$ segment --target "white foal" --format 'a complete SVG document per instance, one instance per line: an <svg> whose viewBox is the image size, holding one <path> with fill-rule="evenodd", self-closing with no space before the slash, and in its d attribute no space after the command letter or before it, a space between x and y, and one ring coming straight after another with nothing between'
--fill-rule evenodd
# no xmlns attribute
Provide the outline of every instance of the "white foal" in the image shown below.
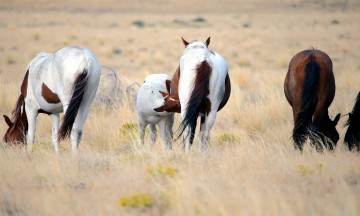
<svg viewBox="0 0 360 216"><path fill-rule="evenodd" d="M138 122L140 143L144 144L145 127L149 124L150 126L150 135L151 145L155 144L157 134L156 125L158 125L160 130L160 134L163 144L166 149L172 149L172 143L173 135L172 128L174 121L174 113L170 112L158 112L153 109L160 107L164 105L164 97L161 92L169 93L171 80L169 76L165 74L153 74L146 77L143 84L138 91L137 100Z"/></svg>
<svg viewBox="0 0 360 216"><path fill-rule="evenodd" d="M87 117L88 112L97 90L99 83L101 72L101 66L93 53L86 49L81 47L67 47L58 51L54 54L44 52L40 53L30 62L21 87L21 94L19 97L11 120L4 115L5 120L9 127L3 139L5 142L20 143L26 143L28 151L31 151L35 136L36 120L38 113L45 113L51 116L52 122L52 141L55 151L58 152L59 141L70 137L71 141L72 151L76 151L81 140L83 125ZM65 113L62 120L61 126L59 127L60 120L59 115L60 111Z"/></svg>

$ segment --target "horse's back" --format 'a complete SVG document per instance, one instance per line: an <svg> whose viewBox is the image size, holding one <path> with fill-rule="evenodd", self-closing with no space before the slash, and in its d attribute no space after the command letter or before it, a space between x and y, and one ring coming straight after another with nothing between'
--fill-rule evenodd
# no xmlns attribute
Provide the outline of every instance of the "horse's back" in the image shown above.
<svg viewBox="0 0 360 216"><path fill-rule="evenodd" d="M329 56L325 52L318 50L313 49L309 50L305 50L298 53L290 60L288 71L285 80L284 87L285 95L291 106L295 103L300 103L299 92L302 92L304 85L306 73L306 68L309 64L311 62L318 66L319 80L317 89L318 91L318 97L320 100L324 100L327 105L330 105L333 99L335 92L335 81L333 71L332 62Z"/></svg>

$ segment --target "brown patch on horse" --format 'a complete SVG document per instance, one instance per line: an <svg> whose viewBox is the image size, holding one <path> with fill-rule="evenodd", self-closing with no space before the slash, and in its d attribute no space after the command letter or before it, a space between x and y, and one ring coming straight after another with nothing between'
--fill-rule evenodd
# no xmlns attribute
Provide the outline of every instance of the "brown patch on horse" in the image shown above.
<svg viewBox="0 0 360 216"><path fill-rule="evenodd" d="M231 91L231 84L229 76L229 74L227 74L225 81L225 91L224 96L219 106L218 111L220 111L227 103L229 99Z"/></svg>
<svg viewBox="0 0 360 216"><path fill-rule="evenodd" d="M165 81L167 91L170 93L171 83L171 81L170 80L166 80L166 83Z"/></svg>
<svg viewBox="0 0 360 216"><path fill-rule="evenodd" d="M175 72L172 78L170 88L170 94L173 95L177 95L178 93L178 85L180 77L180 67L179 65Z"/></svg>
<svg viewBox="0 0 360 216"><path fill-rule="evenodd" d="M53 104L61 103L60 102L60 100L57 94L53 93L47 86L44 82L42 85L42 95L47 102Z"/></svg>

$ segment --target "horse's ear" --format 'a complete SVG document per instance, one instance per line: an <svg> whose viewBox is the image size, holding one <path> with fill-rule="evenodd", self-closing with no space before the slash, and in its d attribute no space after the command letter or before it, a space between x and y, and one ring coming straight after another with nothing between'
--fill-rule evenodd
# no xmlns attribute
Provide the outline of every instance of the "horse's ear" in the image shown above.
<svg viewBox="0 0 360 216"><path fill-rule="evenodd" d="M339 112L334 119L334 121L333 121L336 126L337 124L340 119L341 114Z"/></svg>
<svg viewBox="0 0 360 216"><path fill-rule="evenodd" d="M5 120L5 121L9 127L12 127L13 124L8 116L4 115L3 116Z"/></svg>
<svg viewBox="0 0 360 216"><path fill-rule="evenodd" d="M170 95L168 93L161 91L159 91L164 98L166 98Z"/></svg>
<svg viewBox="0 0 360 216"><path fill-rule="evenodd" d="M208 38L205 43L206 43L207 48L208 47L210 43L210 38L212 37L208 37Z"/></svg>
<svg viewBox="0 0 360 216"><path fill-rule="evenodd" d="M185 47L189 44L185 39L184 41L183 37L181 37L182 39L182 41L185 46Z"/></svg>

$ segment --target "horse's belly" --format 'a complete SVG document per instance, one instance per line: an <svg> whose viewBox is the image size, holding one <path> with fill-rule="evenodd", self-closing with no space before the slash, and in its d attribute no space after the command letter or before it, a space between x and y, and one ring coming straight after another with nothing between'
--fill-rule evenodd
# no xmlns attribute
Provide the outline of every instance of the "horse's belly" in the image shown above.
<svg viewBox="0 0 360 216"><path fill-rule="evenodd" d="M41 109L47 112L52 113L59 113L63 112L63 106L61 102L56 104L51 104L43 101L39 103Z"/></svg>

